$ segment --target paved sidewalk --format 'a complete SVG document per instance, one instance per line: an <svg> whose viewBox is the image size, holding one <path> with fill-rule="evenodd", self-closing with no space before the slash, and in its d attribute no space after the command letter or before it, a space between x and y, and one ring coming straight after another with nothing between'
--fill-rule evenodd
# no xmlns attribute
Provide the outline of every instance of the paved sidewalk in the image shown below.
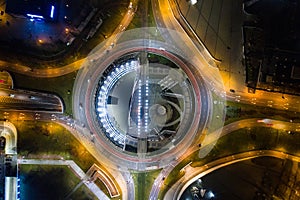
<svg viewBox="0 0 300 200"><path fill-rule="evenodd" d="M88 181L88 177L86 175L78 165L72 160L52 160L32 159L18 159L18 164L22 164L39 165L65 165L69 166L72 170L83 182L96 197L100 200L109 200L109 198L101 191L97 185L93 182Z"/></svg>

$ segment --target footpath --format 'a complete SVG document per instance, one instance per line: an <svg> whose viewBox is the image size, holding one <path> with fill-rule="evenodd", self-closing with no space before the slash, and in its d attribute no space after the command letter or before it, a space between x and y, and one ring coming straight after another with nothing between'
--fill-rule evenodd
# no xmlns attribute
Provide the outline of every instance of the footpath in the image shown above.
<svg viewBox="0 0 300 200"><path fill-rule="evenodd" d="M80 184L85 184L94 195L100 200L109 200L109 199L99 188L94 182L90 181L89 182L89 178L76 163L72 160L53 160L35 159L18 159L18 164L24 165L22 164L35 165L62 165L70 167L76 176L78 176L81 180Z"/></svg>

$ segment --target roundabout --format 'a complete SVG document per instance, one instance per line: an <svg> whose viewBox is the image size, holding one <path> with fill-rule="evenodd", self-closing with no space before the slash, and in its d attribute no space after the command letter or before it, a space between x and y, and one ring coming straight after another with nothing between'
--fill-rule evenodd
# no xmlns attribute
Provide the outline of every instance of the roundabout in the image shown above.
<svg viewBox="0 0 300 200"><path fill-rule="evenodd" d="M141 171L162 168L183 155L193 142L195 137L199 138L209 119L211 102L210 93L199 71L192 62L184 58L183 53L170 44L156 40L144 39L134 39L105 47L105 45L96 48L90 55L77 76L73 93L73 107L75 119L86 125L94 139L94 147L103 157L103 162L108 166Z"/></svg>
<svg viewBox="0 0 300 200"><path fill-rule="evenodd" d="M159 59L167 61L164 57L154 54L149 51L138 51L122 57L115 61L111 67L106 68L99 81L96 93L95 106L97 117L101 131L115 145L121 148L123 152L128 152L142 154L149 156L157 154L158 152L167 151L166 147L173 145L180 140L189 129L189 125L193 123L193 117L190 113L194 109L195 99L193 87L184 71L171 62L167 63L173 67L159 63ZM140 63L143 58L146 63ZM150 58L156 62L149 62Z"/></svg>

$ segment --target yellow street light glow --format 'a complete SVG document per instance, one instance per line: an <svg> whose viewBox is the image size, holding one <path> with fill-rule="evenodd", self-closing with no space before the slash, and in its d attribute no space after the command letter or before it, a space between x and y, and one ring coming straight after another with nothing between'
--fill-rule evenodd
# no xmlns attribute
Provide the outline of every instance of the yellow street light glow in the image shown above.
<svg viewBox="0 0 300 200"><path fill-rule="evenodd" d="M282 130L287 128L285 124L283 124L277 123L279 124L274 124L273 127L275 129Z"/></svg>

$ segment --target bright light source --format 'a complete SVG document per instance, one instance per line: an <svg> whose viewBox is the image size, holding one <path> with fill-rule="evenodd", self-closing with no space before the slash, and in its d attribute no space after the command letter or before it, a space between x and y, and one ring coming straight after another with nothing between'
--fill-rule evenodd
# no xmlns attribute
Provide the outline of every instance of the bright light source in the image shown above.
<svg viewBox="0 0 300 200"><path fill-rule="evenodd" d="M39 15L29 14L27 14L27 16L33 18L37 18L44 19L44 17Z"/></svg>
<svg viewBox="0 0 300 200"><path fill-rule="evenodd" d="M109 112L107 112L107 102L109 94L111 90L121 77L128 73L130 73L137 70L136 69L137 61L133 62L124 64L126 65L121 65L117 67L107 76L105 81L99 83L100 89L98 93L96 105L96 111L103 128L104 128L107 136L114 141L120 144L124 144L124 142L126 139L124 135L118 130L114 127L114 122L111 121L110 117L111 117Z"/></svg>
<svg viewBox="0 0 300 200"><path fill-rule="evenodd" d="M53 6L51 6L51 10L50 17L53 18L54 17L54 13L55 7Z"/></svg>
<svg viewBox="0 0 300 200"><path fill-rule="evenodd" d="M192 0L190 1L192 5L196 4L197 2L197 0Z"/></svg>

